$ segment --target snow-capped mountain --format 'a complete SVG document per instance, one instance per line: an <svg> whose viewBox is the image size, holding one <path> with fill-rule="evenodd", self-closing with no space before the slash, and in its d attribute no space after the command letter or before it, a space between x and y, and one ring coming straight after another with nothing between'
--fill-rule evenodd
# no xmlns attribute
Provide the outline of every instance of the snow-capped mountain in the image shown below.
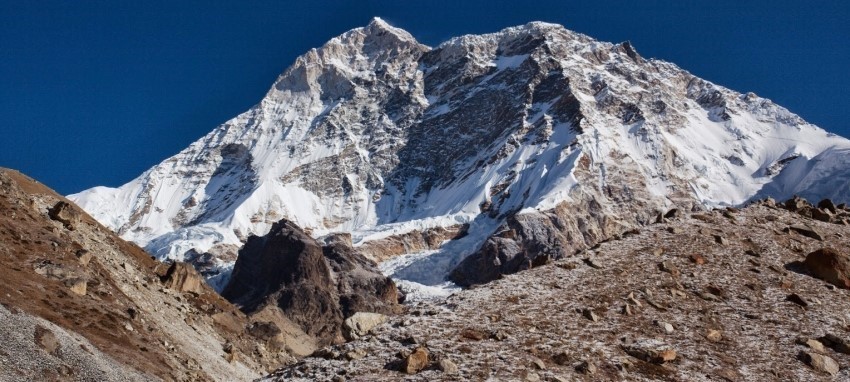
<svg viewBox="0 0 850 382"><path fill-rule="evenodd" d="M367 27L354 29L301 56L277 80L259 104L210 132L192 145L119 188L96 187L69 197L95 218L163 259L208 253L219 267L232 263L234 251L250 235L266 234L273 223L286 216L316 237L335 232L351 232L354 243L382 255L421 252L389 267L398 276L436 285L467 255L487 250L488 237L515 241L514 253L544 252L562 255L651 220L673 206L689 209L740 204L764 196L850 199L850 141L820 129L770 101L750 93L740 94L696 77L670 63L641 57L629 43L603 43L553 24L535 22L491 34L459 36L433 48L420 44L408 33L375 18ZM461 237L440 248L444 237L433 236L443 228L453 228Z"/></svg>

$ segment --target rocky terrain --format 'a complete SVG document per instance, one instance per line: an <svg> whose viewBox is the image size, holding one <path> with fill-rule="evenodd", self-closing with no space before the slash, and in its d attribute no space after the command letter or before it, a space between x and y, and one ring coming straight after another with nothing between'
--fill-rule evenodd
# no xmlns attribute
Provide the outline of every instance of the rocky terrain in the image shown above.
<svg viewBox="0 0 850 382"><path fill-rule="evenodd" d="M0 286L0 381L38 380L116 380L230 381L251 380L314 350L319 339L305 332L285 315L259 315L248 317L212 290L192 266L184 263L159 263L138 247L119 238L66 199L34 180L12 170L0 169L0 263L4 269ZM292 308L291 315L306 314ZM334 330L340 331L343 323L338 321Z"/></svg>
<svg viewBox="0 0 850 382"><path fill-rule="evenodd" d="M695 212L672 210L653 224L628 232L575 255L534 265L526 271L456 293L447 299L414 303L405 315L396 316L356 341L320 350L308 358L267 378L274 381L478 380L573 381L577 380L664 381L829 381L850 379L850 283L850 225L850 210L824 202L817 208L798 198L780 205L768 199L739 210L734 208ZM813 212L831 217L810 218Z"/></svg>
<svg viewBox="0 0 850 382"><path fill-rule="evenodd" d="M224 287L240 248L251 235L263 236L283 217L317 239L337 232L351 234L353 245L374 260L428 251L394 272L393 277L428 286L443 284L447 276L462 285L485 282L528 267L532 263L569 256L626 231L654 221L657 213L676 207L686 211L708 207L734 206L768 196L786 199L795 193L815 201L826 197L844 203L850 194L850 142L808 123L782 107L752 93L739 93L705 81L670 63L642 57L630 43L605 43L557 25L535 22L488 34L455 37L435 47L424 46L408 33L376 18L365 27L351 30L296 59L255 107L218 127L177 154L118 188L99 187L68 196L101 222L161 259L187 260L200 267L218 291Z"/></svg>

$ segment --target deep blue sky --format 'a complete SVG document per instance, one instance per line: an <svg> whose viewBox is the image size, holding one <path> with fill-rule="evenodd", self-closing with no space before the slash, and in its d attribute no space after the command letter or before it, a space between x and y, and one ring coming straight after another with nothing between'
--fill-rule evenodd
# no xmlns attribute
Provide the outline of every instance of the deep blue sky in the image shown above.
<svg viewBox="0 0 850 382"><path fill-rule="evenodd" d="M422 42L433 46L455 35L490 32L536 20L554 22L601 40L615 42L630 40L641 55L671 61L699 76L739 91L752 91L777 102L811 122L841 135L850 136L850 128L842 116L850 107L848 64L850 60L850 6L847 1L585 1L303 1L296 5L280 1L38 1L0 0L0 166L17 168L65 194L97 185L118 186L188 145L208 131L258 102L275 79L298 55L347 30L367 24L374 15L408 31Z"/></svg>

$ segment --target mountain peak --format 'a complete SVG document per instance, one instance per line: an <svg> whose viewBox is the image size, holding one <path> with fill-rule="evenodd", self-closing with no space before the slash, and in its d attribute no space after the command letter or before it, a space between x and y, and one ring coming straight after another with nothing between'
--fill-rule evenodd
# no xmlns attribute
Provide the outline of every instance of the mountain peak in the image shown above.
<svg viewBox="0 0 850 382"><path fill-rule="evenodd" d="M361 28L362 32L368 35L381 35L388 34L394 36L399 40L418 43L414 37L410 33L403 29L392 26L383 19L379 17L373 17L372 19L366 27Z"/></svg>

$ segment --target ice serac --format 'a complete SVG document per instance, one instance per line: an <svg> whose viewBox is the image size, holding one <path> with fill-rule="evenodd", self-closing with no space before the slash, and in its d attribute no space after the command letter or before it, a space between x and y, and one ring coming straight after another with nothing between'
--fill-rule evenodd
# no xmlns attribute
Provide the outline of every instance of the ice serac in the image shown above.
<svg viewBox="0 0 850 382"><path fill-rule="evenodd" d="M124 186L114 189L99 187L69 196L99 220L159 256L180 259L189 253L213 260L220 271L232 264L235 249L250 235L264 235L279 219L287 218L317 238L335 232L351 233L355 246L384 239L381 252L406 253L412 248L429 250L387 267L396 277L436 285L468 255L476 253L456 274L474 275L460 282L474 282L487 266L494 275L532 266L538 253L555 259L646 222L673 206L687 210L723 205L736 205L767 196L785 198L797 193L814 201L826 197L848 202L850 141L824 131L770 101L750 93L741 94L696 77L670 63L642 57L630 43L603 43L553 24L535 22L491 34L456 37L432 49L417 42L411 35L376 18L366 27L354 29L301 56L277 80L260 103ZM465 233L441 246L404 242L425 236L406 233L448 228Z"/></svg>

